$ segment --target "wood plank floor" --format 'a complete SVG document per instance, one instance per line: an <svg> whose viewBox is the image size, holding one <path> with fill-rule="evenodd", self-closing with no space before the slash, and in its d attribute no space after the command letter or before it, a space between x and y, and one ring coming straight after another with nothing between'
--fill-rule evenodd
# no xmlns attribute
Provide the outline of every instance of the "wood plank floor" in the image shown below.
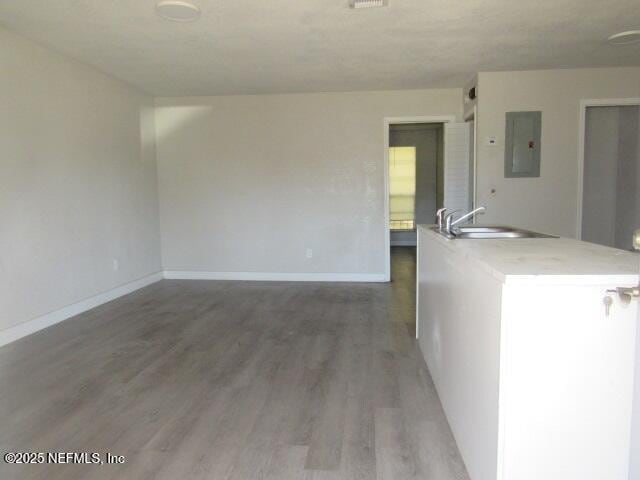
<svg viewBox="0 0 640 480"><path fill-rule="evenodd" d="M31 465L9 466L0 460L0 479L231 479L396 479L460 480L468 478L427 370L414 340L415 278L415 248L393 248L392 284L271 283L195 281L162 281L0 349L0 452L106 452L127 457L124 465Z"/></svg>

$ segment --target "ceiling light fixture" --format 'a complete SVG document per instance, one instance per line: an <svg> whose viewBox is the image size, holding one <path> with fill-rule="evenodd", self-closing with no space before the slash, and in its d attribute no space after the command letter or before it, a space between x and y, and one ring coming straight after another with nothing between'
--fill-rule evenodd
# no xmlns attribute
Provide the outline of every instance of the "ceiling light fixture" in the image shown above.
<svg viewBox="0 0 640 480"><path fill-rule="evenodd" d="M161 0L156 5L156 12L162 17L168 20L179 22L188 22L193 21L199 18L201 13L200 9L194 4L188 1L182 0Z"/></svg>
<svg viewBox="0 0 640 480"><path fill-rule="evenodd" d="M382 7L388 5L388 0L350 0L349 3L350 8L357 9L365 8Z"/></svg>
<svg viewBox="0 0 640 480"><path fill-rule="evenodd" d="M608 37L607 42L611 45L619 46L632 44L640 42L640 30L631 30L629 31L621 32Z"/></svg>

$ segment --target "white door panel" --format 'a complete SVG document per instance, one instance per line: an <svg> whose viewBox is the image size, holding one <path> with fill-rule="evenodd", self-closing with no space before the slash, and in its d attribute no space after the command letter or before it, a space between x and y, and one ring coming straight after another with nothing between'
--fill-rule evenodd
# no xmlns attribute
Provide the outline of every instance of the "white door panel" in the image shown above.
<svg viewBox="0 0 640 480"><path fill-rule="evenodd" d="M446 123L444 127L444 207L450 211L459 210L463 212L467 210L470 202L469 181L470 176L469 165L471 129L472 127L470 123Z"/></svg>

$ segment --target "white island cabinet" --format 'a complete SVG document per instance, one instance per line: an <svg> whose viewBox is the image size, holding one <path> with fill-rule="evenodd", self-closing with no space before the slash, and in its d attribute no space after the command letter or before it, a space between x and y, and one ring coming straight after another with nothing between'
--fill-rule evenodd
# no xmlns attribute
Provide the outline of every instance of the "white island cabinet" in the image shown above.
<svg viewBox="0 0 640 480"><path fill-rule="evenodd" d="M628 474L633 389L637 302L624 303L615 294L608 312L603 302L609 288L638 285L639 255L574 240L559 238L448 240L426 226L418 228L418 299L417 324L419 344L471 480L627 480Z"/></svg>

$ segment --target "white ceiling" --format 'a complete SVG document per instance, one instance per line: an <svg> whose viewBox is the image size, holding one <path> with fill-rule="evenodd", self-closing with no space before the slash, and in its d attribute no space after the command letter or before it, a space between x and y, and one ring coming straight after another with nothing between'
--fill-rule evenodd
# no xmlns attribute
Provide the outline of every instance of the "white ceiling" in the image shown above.
<svg viewBox="0 0 640 480"><path fill-rule="evenodd" d="M610 34L640 27L640 3L636 0L391 0L386 8L351 10L345 0L197 0L203 15L196 23L173 23L155 14L155 0L9 0L0 2L0 22L10 29L46 44L158 96L392 89L461 86L475 71L483 71L600 66L640 65L640 44L615 48L603 42Z"/></svg>

